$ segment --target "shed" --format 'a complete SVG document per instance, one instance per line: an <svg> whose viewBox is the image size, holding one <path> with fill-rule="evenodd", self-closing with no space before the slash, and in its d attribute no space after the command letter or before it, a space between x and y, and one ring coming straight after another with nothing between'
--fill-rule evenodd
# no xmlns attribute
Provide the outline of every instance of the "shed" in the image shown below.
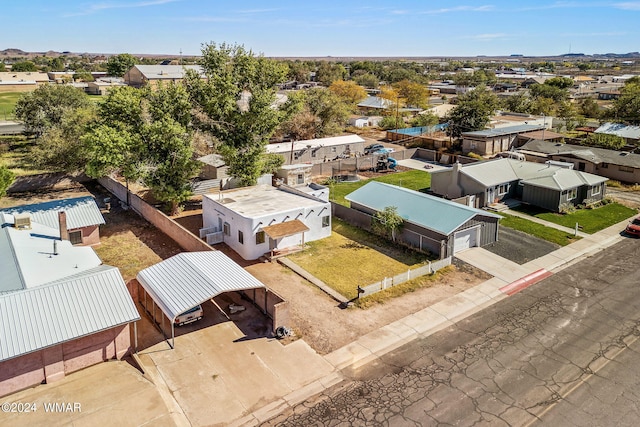
<svg viewBox="0 0 640 427"><path fill-rule="evenodd" d="M351 208L372 216L390 206L396 207L398 213L404 220L404 226L398 239L420 249L426 249L444 258L470 247L481 246L497 241L499 215L412 190L375 181L373 181L344 197L351 203Z"/></svg>
<svg viewBox="0 0 640 427"><path fill-rule="evenodd" d="M249 290L259 288L266 288L264 284L251 275L222 252L218 251L196 252L181 253L140 271L137 276L138 281L145 291L144 300L140 302L149 313L150 302L152 306L154 320L156 305L171 323L172 349L174 345L175 334L174 321L178 315L225 292ZM147 295L151 297L152 301L147 301Z"/></svg>

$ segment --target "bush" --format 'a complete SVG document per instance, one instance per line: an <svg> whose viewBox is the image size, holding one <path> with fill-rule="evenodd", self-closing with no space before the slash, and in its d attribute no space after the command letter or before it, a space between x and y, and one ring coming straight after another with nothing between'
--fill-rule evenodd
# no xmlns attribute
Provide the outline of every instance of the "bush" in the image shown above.
<svg viewBox="0 0 640 427"><path fill-rule="evenodd" d="M567 202L563 203L559 206L559 212L563 214L569 214L573 213L577 210L575 205L571 203Z"/></svg>

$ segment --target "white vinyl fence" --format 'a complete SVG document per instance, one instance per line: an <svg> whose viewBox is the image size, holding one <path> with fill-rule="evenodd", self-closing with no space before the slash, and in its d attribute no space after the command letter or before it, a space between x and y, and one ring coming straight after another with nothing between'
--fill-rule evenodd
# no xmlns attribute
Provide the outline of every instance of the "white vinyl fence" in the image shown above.
<svg viewBox="0 0 640 427"><path fill-rule="evenodd" d="M428 263L428 264L413 270L408 270L408 271L389 278L385 277L382 281L371 284L371 285L360 287L360 297L364 297L405 282L418 277L433 273L447 266L451 265L452 257L449 257L444 259Z"/></svg>

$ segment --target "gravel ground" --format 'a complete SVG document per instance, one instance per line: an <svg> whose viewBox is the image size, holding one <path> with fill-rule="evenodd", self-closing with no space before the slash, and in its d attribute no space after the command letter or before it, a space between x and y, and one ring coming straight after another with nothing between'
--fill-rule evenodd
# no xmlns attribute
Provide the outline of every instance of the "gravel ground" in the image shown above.
<svg viewBox="0 0 640 427"><path fill-rule="evenodd" d="M496 242L483 247L485 249L495 254L503 257L521 265L547 254L561 247L555 244L507 227L500 227L499 232L499 240Z"/></svg>

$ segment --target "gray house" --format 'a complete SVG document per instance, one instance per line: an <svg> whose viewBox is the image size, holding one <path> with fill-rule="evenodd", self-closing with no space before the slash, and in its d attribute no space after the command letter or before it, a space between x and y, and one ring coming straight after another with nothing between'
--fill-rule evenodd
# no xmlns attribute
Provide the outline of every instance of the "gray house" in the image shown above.
<svg viewBox="0 0 640 427"><path fill-rule="evenodd" d="M576 170L597 174L610 179L628 183L640 183L640 154L586 146L566 144L535 140L524 144L518 151L524 154L527 160L535 162L544 162L549 160L565 162L572 164Z"/></svg>
<svg viewBox="0 0 640 427"><path fill-rule="evenodd" d="M415 191L375 181L372 181L344 197L350 202L351 209L355 211L351 219L368 229L371 225L371 219L376 213L390 206L396 207L398 213L405 221L400 233L398 240L413 247L434 253L442 259L453 255L457 252L472 247L483 246L497 241L499 216L495 214Z"/></svg>
<svg viewBox="0 0 640 427"><path fill-rule="evenodd" d="M471 152L484 156L491 156L502 152L507 151L513 147L519 134L545 129L546 125L526 124L468 132L461 133L462 141L462 150L465 155Z"/></svg>
<svg viewBox="0 0 640 427"><path fill-rule="evenodd" d="M535 163L505 158L496 160L475 163L466 165L456 164L450 169L432 172L431 188L434 193L451 199L469 195L474 207L485 207L503 200L515 198L532 205L557 212L567 203L575 205L596 202L604 198L607 178L585 172L572 170L572 165L565 166Z"/></svg>

